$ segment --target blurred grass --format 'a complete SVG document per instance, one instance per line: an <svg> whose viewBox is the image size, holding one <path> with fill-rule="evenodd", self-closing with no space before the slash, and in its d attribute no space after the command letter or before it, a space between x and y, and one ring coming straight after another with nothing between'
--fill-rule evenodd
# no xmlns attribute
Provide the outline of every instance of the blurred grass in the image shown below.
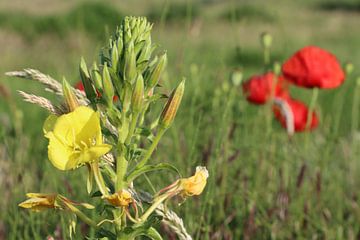
<svg viewBox="0 0 360 240"><path fill-rule="evenodd" d="M47 16L34 16L27 14L16 12L0 12L0 27L6 29L13 31L30 40L38 36L41 36L45 34L53 34L59 37L63 37L71 31L84 31L90 36L102 39L107 32L108 34L108 29L113 29L116 27L123 17L121 13L112 7L104 3L98 2L84 2L67 13Z"/></svg>
<svg viewBox="0 0 360 240"><path fill-rule="evenodd" d="M74 83L78 80L77 66L81 55L90 63L96 59L99 49L107 38L107 30L111 33L123 15L153 15L155 22L153 36L155 42L168 51L169 58L168 71L162 82L168 91L185 75L187 79L185 96L174 125L165 136L152 161L162 160L174 163L184 175L190 175L196 165L206 165L210 171L209 183L202 197L188 199L181 207L174 203L172 207L184 218L185 224L195 239L357 239L360 233L359 188L359 131L351 132L352 101L360 58L360 33L355 30L358 26L358 15L348 11L319 11L317 5L325 1L231 1L181 1L174 4L169 1L135 1L125 0L120 3L115 1L97 2L78 1L74 6L57 11L57 4L44 15L29 2L11 7L0 9L0 72L30 67L36 68L58 79L64 75ZM14 90L18 89L48 96L35 82L3 77L0 83L10 89L11 97L0 98L0 151L2 203L0 209L0 226L6 234L6 239L43 239L48 235L65 236L66 217L49 212L38 215L18 209L17 205L28 191L60 192L79 201L86 201L84 169L67 173L55 170L47 159L46 140L42 136L42 124L48 113L20 100ZM283 61L296 50L308 44L315 44L333 51L342 62L350 60L355 64L355 71L339 89L321 91L317 108L322 119L320 128L310 134L299 134L289 140L281 127L274 120L268 132L266 107L254 107L245 101L240 89L229 82L229 73L236 67L242 67L245 78L263 70L259 34L265 30L274 36L272 60ZM160 188L173 181L173 175L164 174L149 176ZM292 95L308 103L311 93L305 89L291 88ZM224 14L243 8L239 21L228 21ZM275 21L264 21L262 13L271 13ZM82 239L87 230L82 225L78 239ZM245 10L250 3L256 10ZM162 230L165 240L168 232ZM169 10L162 4L169 4Z"/></svg>

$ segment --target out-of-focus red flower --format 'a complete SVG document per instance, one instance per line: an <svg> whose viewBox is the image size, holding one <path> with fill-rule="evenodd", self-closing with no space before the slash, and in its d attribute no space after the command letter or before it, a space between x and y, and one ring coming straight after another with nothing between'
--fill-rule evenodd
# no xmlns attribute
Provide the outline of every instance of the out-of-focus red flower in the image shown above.
<svg viewBox="0 0 360 240"><path fill-rule="evenodd" d="M84 92L85 91L84 86L82 82L83 81L79 81L75 86L75 88L79 90ZM97 97L101 97L101 93L97 90L96 89ZM118 96L115 95L113 98L113 101L117 101L118 100Z"/></svg>
<svg viewBox="0 0 360 240"><path fill-rule="evenodd" d="M256 75L251 77L248 81L244 82L242 86L244 94L249 102L256 104L264 104L268 101L271 96L271 93L275 79L275 73L269 72L263 75ZM286 81L283 76L279 76L275 88L274 97L285 98L289 98L289 94L287 90L287 85Z"/></svg>
<svg viewBox="0 0 360 240"><path fill-rule="evenodd" d="M290 98L286 99L281 99L286 102L291 110L293 118L294 130L298 132L306 130L306 126L308 113L308 109L306 105L300 101ZM285 114L282 113L279 108L275 106L273 109L274 111L275 117L281 124L284 128L287 128L286 123L286 118ZM318 125L319 122L317 116L315 112L313 112L312 115L312 119L310 124L310 128L309 130L315 129Z"/></svg>
<svg viewBox="0 0 360 240"><path fill-rule="evenodd" d="M303 87L310 88L335 88L342 84L345 78L345 75L336 57L332 54L318 47L314 46L308 46L303 48L298 51L283 64L282 69L283 74L285 78L296 85Z"/></svg>

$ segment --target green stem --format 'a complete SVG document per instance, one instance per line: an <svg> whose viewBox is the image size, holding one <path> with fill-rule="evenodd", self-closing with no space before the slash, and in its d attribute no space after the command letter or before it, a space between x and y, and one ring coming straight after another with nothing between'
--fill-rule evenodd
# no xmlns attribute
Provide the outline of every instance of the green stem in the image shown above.
<svg viewBox="0 0 360 240"><path fill-rule="evenodd" d="M91 166L94 176L94 177L99 189L103 196L107 196L109 194L108 191L107 186L106 188L105 182L103 178L100 170L98 161L96 161L92 163Z"/></svg>
<svg viewBox="0 0 360 240"><path fill-rule="evenodd" d="M313 88L312 96L308 112L307 116L306 129L306 130L310 130L311 125L312 121L313 113L315 109L316 104L318 96L319 88Z"/></svg>
<svg viewBox="0 0 360 240"><path fill-rule="evenodd" d="M94 228L98 228L97 223L92 220L88 217L81 211L77 208L71 204L67 203L65 203L68 208L80 219L85 223L90 226Z"/></svg>
<svg viewBox="0 0 360 240"><path fill-rule="evenodd" d="M145 165L151 156L153 152L157 146L159 142L159 141L167 129L162 127L160 127L160 128L157 135L155 137L152 143L142 159L137 165L137 168L140 168Z"/></svg>
<svg viewBox="0 0 360 240"><path fill-rule="evenodd" d="M131 120L129 131L127 137L125 141L125 144L128 145L131 141L131 139L134 133L136 126L139 115L139 112L134 112Z"/></svg>
<svg viewBox="0 0 360 240"><path fill-rule="evenodd" d="M140 221L138 222L142 223L146 221L149 216L150 216L153 211L155 211L158 206L170 196L170 194L168 193L161 195L155 199L154 203L148 208L144 214L140 217Z"/></svg>
<svg viewBox="0 0 360 240"><path fill-rule="evenodd" d="M352 107L352 115L351 130L353 134L357 129L358 127L358 118L359 110L358 112L359 102L359 86L358 84L354 90L353 100Z"/></svg>
<svg viewBox="0 0 360 240"><path fill-rule="evenodd" d="M270 49L266 47L265 47L263 52L264 56L264 65L267 66L270 64Z"/></svg>
<svg viewBox="0 0 360 240"><path fill-rule="evenodd" d="M128 165L128 161L125 159L123 150L125 149L121 149L120 153L117 158L116 175L117 175L116 179L116 183L115 185L116 191L119 191L125 187L124 177L125 177Z"/></svg>

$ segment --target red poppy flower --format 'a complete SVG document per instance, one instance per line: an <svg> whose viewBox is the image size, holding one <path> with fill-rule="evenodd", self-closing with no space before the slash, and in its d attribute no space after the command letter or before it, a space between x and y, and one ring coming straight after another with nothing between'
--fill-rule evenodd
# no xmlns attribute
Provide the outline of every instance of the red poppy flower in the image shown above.
<svg viewBox="0 0 360 240"><path fill-rule="evenodd" d="M286 99L280 99L285 102L289 108L292 114L292 118L290 122L293 122L294 125L293 128L297 132L306 130L306 126L308 114L308 109L306 105L300 101L293 99L290 98ZM287 114L280 110L276 105L273 109L274 111L275 117L281 124L284 128L287 128L286 119L287 121L286 116ZM317 116L315 112L313 112L312 117L312 119L310 125L310 130L315 129L318 125L318 121L319 123Z"/></svg>
<svg viewBox="0 0 360 240"><path fill-rule="evenodd" d="M82 82L83 81L79 81L75 86L75 88L79 90L84 92L85 91L84 86ZM97 90L96 89L97 97L101 97L101 93ZM117 101L118 99L118 97L116 95L113 97L113 101Z"/></svg>
<svg viewBox="0 0 360 240"><path fill-rule="evenodd" d="M316 87L321 88L335 88L342 84L345 78L345 75L336 57L332 54L318 47L314 46L308 46L301 49L297 52L289 59L283 64L282 69L283 74L285 78L296 85L308 88L312 88Z"/></svg>
<svg viewBox="0 0 360 240"><path fill-rule="evenodd" d="M263 75L256 75L251 77L248 81L244 82L242 86L244 94L246 95L248 101L255 104L265 104L269 99L271 95L271 92L273 85L275 74L271 72L269 72ZM275 97L285 98L289 98L289 94L287 91L287 85L284 77L280 76L277 81L277 84L275 88Z"/></svg>

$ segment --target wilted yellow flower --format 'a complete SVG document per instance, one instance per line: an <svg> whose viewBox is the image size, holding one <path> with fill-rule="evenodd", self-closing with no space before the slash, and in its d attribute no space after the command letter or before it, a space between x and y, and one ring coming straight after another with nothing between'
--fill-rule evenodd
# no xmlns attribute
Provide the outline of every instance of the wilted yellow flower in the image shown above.
<svg viewBox="0 0 360 240"><path fill-rule="evenodd" d="M103 155L111 150L111 145L105 144L103 142L101 131L99 113L88 107L82 106L78 107L72 112L59 116L52 115L44 122L44 129L45 137L49 138L48 153L49 159L55 167L61 170L66 170L73 169L85 163L96 161Z"/></svg>
<svg viewBox="0 0 360 240"><path fill-rule="evenodd" d="M182 193L185 197L186 196L200 195L204 189L206 185L208 176L209 176L207 169L204 167L198 166L194 175L188 178L186 178L180 179L179 184L181 191L181 195Z"/></svg>
<svg viewBox="0 0 360 240"><path fill-rule="evenodd" d="M55 208L55 200L57 196L57 194L51 194L33 193L27 193L26 195L29 199L19 204L20 207L30 209L34 211L39 211L51 208Z"/></svg>
<svg viewBox="0 0 360 240"><path fill-rule="evenodd" d="M106 198L109 202L109 203L115 206L120 207L128 207L133 201L133 199L130 193L126 190L120 190L120 191L111 195L103 197Z"/></svg>

